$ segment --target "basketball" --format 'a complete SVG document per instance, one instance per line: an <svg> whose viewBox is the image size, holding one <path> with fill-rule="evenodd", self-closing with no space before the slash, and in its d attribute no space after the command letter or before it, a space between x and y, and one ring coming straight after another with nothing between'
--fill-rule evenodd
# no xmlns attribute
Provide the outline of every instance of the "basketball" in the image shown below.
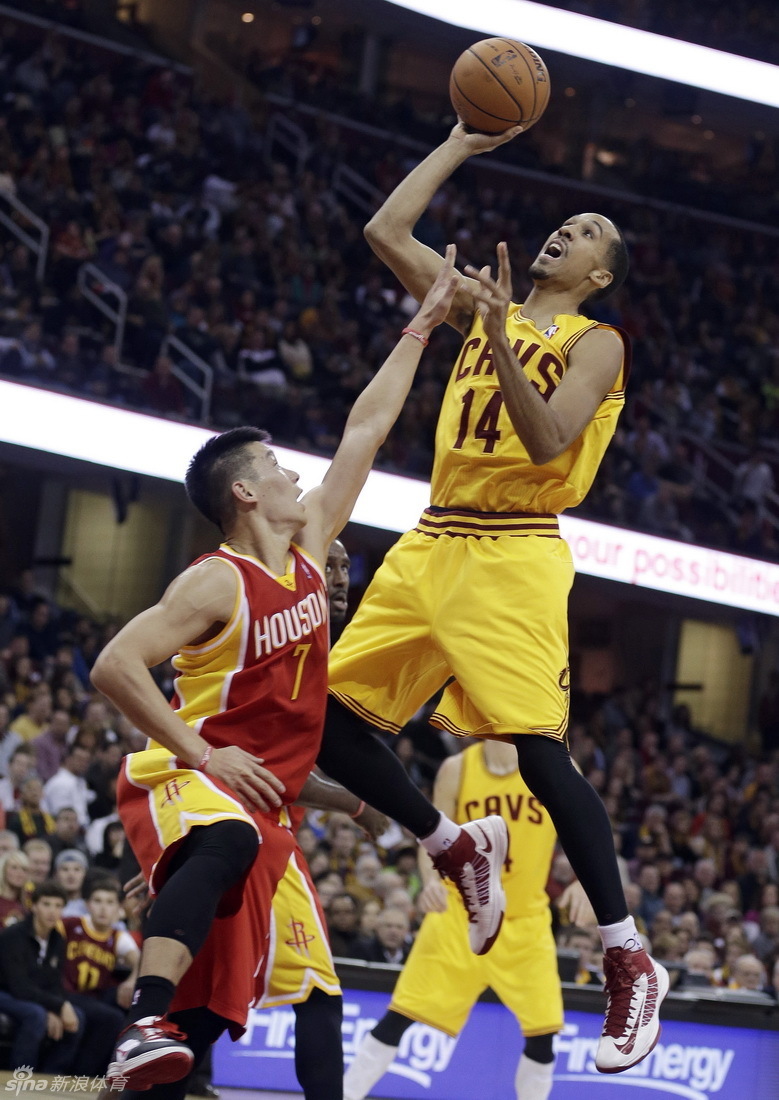
<svg viewBox="0 0 779 1100"><path fill-rule="evenodd" d="M546 109L550 93L549 75L544 61L532 48L518 41L497 37L478 41L462 53L455 63L450 75L450 96L452 104L461 120L472 130L487 133L498 133L520 124L526 129L535 124Z"/></svg>

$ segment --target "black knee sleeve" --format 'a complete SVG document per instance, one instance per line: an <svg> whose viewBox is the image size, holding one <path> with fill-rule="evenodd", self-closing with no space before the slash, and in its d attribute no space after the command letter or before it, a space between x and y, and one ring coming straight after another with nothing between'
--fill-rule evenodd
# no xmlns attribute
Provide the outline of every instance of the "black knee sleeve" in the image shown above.
<svg viewBox="0 0 779 1100"><path fill-rule="evenodd" d="M528 1058L540 1064L548 1064L554 1062L553 1042L554 1034L546 1034L528 1037L525 1042L524 1053Z"/></svg>
<svg viewBox="0 0 779 1100"><path fill-rule="evenodd" d="M372 806L401 824L418 837L427 836L436 826L441 815L410 779L396 755L381 741L367 724L331 696L328 700L327 714L322 744L317 763L325 773Z"/></svg>
<svg viewBox="0 0 779 1100"><path fill-rule="evenodd" d="M388 1046L395 1047L399 1046L402 1036L414 1021L393 1010L389 1010L372 1030L371 1034L379 1041Z"/></svg>
<svg viewBox="0 0 779 1100"><path fill-rule="evenodd" d="M517 748L519 769L530 790L545 806L554 824L561 844L594 909L599 925L618 922L627 916L627 907L616 858L610 821L606 810L596 791L574 766L567 748L563 743L541 735L515 735L513 739Z"/></svg>
<svg viewBox="0 0 779 1100"><path fill-rule="evenodd" d="M160 937L178 940L194 956L204 942L221 900L228 890L239 883L258 853L258 838L253 826L241 821L222 821L211 825L194 827L171 860L165 882L153 906L145 928L145 938Z"/></svg>

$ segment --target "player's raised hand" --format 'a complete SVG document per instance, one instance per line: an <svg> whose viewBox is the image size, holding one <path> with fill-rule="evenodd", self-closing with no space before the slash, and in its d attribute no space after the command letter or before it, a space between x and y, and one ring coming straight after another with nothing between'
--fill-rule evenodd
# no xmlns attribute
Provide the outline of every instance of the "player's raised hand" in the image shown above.
<svg viewBox="0 0 779 1100"><path fill-rule="evenodd" d="M445 912L448 905L448 896L446 888L440 878L434 877L424 886L417 898L417 905L421 913L436 912Z"/></svg>
<svg viewBox="0 0 779 1100"><path fill-rule="evenodd" d="M468 155L476 155L490 151L511 140L523 132L523 125L514 126L505 131L495 134L489 134L470 130L460 118L450 133L449 140L454 141L461 144Z"/></svg>
<svg viewBox="0 0 779 1100"><path fill-rule="evenodd" d="M236 746L213 749L205 770L209 774L225 783L249 809L264 812L277 808L283 803L279 796L286 790L284 784L271 772L262 766L263 760Z"/></svg>
<svg viewBox="0 0 779 1100"><path fill-rule="evenodd" d="M455 294L462 283L462 279L455 269L456 246L450 243L446 249L445 256L437 277L425 296L415 316L409 323L409 328L425 336L446 319Z"/></svg>
<svg viewBox="0 0 779 1100"><path fill-rule="evenodd" d="M511 270L506 242L500 242L497 248L498 268L497 280L493 279L489 266L485 266L479 270L469 264L465 269L466 274L478 284L472 290L473 296L482 319L486 334L492 340L504 335L508 308L511 300L512 286Z"/></svg>

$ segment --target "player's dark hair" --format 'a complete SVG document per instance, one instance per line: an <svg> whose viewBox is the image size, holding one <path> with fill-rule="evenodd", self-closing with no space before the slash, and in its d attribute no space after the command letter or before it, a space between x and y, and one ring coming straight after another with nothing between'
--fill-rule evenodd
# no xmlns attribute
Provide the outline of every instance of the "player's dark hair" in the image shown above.
<svg viewBox="0 0 779 1100"><path fill-rule="evenodd" d="M246 469L246 445L256 442L266 443L271 439L267 431L251 426L241 426L212 437L199 449L190 462L185 478L185 489L190 500L204 516L224 531L224 524L232 517L231 485Z"/></svg>
<svg viewBox="0 0 779 1100"><path fill-rule="evenodd" d="M612 273L612 280L607 286L593 291L585 300L584 305L591 306L603 301L616 291L624 282L629 270L629 256L625 238L620 228L615 225L617 239L611 242L605 259L607 268Z"/></svg>
<svg viewBox="0 0 779 1100"><path fill-rule="evenodd" d="M43 898L48 898L55 897L61 899L63 903L67 903L67 894L65 890L57 881L49 879L38 885L34 888L31 897L31 903L34 904Z"/></svg>

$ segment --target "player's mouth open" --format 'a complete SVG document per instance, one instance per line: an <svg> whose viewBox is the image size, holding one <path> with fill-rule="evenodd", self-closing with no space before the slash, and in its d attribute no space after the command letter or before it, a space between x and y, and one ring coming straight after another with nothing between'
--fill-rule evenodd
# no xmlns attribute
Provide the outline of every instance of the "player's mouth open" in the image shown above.
<svg viewBox="0 0 779 1100"><path fill-rule="evenodd" d="M543 254L552 258L558 258L562 256L564 251L563 247L559 241L555 240L550 243L545 249Z"/></svg>

